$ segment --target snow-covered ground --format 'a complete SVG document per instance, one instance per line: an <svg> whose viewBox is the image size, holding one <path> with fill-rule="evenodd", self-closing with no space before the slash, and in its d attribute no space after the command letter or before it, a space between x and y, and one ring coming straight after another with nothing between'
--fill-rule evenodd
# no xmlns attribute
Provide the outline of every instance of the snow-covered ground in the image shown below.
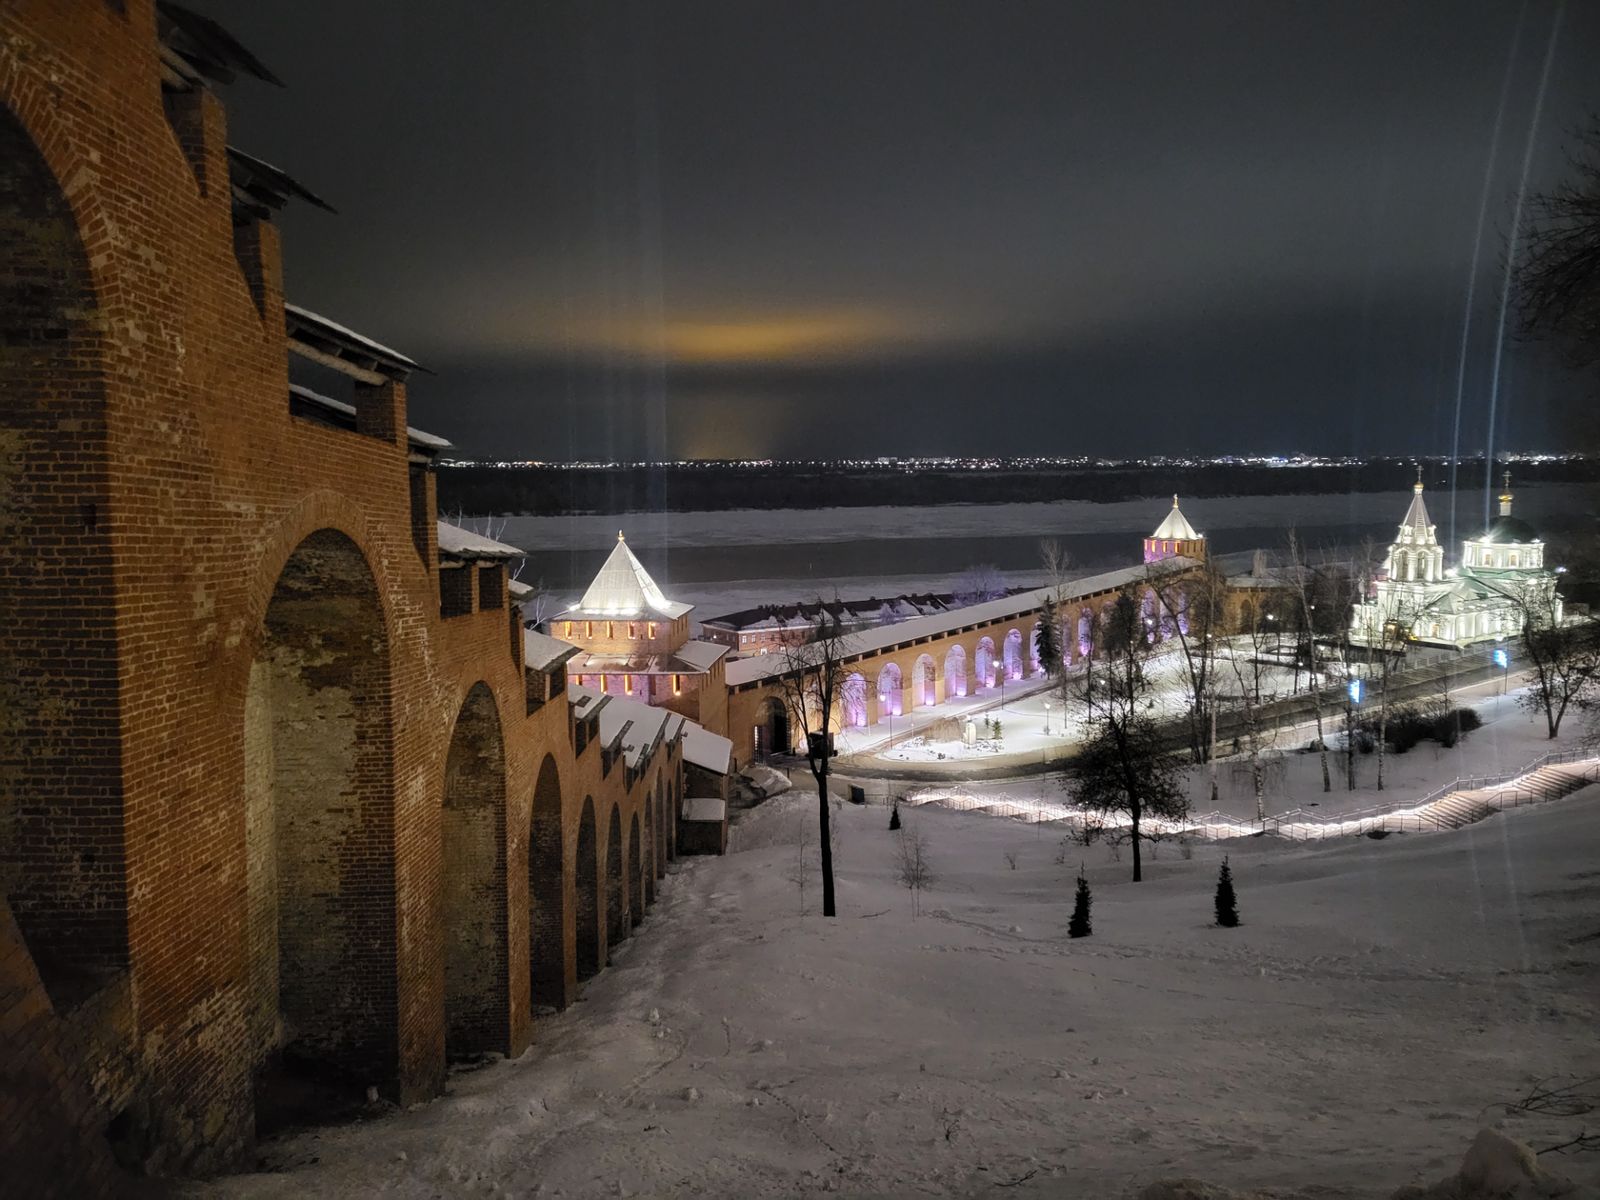
<svg viewBox="0 0 1600 1200"><path fill-rule="evenodd" d="M969 694L895 716L886 715L873 725L845 728L835 738L841 754L873 753L879 765L896 762L970 762L980 766L986 760L1004 759L1009 764L1057 759L1083 736L1082 713L1076 704L1064 703L1057 686L1036 673L997 687L976 688ZM1263 704L1304 693L1310 683L1308 672L1254 659L1246 638L1236 638L1221 646L1214 667L1215 690L1225 705L1237 707L1242 694L1250 694ZM1146 666L1157 716L1177 721L1188 711L1190 692L1183 657L1174 640ZM930 742L915 732L949 717L976 721L976 733L982 744L971 748L944 740ZM1274 745L1287 745L1299 734L1293 730L1273 731ZM987 736L985 717L1001 720L1001 738Z"/></svg>
<svg viewBox="0 0 1600 1200"><path fill-rule="evenodd" d="M1404 754L1384 755L1384 789L1377 788L1377 754L1355 755L1355 789L1348 788L1341 711L1325 716L1332 790L1322 791L1321 755L1304 751L1316 735L1312 721L1275 730L1264 771L1264 807L1268 816L1306 808L1312 815L1330 817L1383 804L1404 805L1456 779L1514 773L1548 752L1571 750L1579 733L1578 718L1569 718L1562 738L1550 742L1543 718L1519 704L1527 689L1514 686L1501 696L1499 680L1453 690L1452 703L1476 710L1484 724L1450 748L1425 740ZM959 779L959 765L949 783L917 784L878 780L867 784L870 797L910 793L920 802L936 802L964 808L1007 806L1021 815L1033 813L1046 820L1063 818L1074 812L1063 776L1054 774L991 780ZM1191 768L1188 773L1192 811L1198 815L1215 810L1247 821L1257 815L1254 782L1247 754L1223 753L1216 768L1217 804L1212 805L1210 766ZM1027 721L1023 711L1013 712L1009 700L1005 720L1008 730ZM1051 719L1059 723L1059 709Z"/></svg>
<svg viewBox="0 0 1600 1200"><path fill-rule="evenodd" d="M1460 831L1306 846L1260 839L1159 851L1138 886L1110 848L1064 845L1052 829L931 808L904 813L934 872L916 916L882 807L836 808L839 918L819 917L813 797L798 790L752 811L737 827L729 857L688 861L667 880L661 903L574 1008L539 1023L537 1046L521 1059L454 1076L447 1098L365 1124L302 1134L264 1147L265 1172L189 1186L192 1193L235 1197L636 1196L786 1197L801 1194L1123 1197L1154 1179L1182 1175L1307 1197L1387 1198L1398 1185L1450 1175L1483 1120L1539 1147L1577 1134L1573 1121L1498 1113L1542 1077L1600 1075L1600 870L1600 786L1558 802L1494 816ZM1243 926L1227 931L1212 925L1212 890L1222 854L1231 854ZM1066 924L1080 861L1094 889L1094 937L1069 941ZM1588 1182L1600 1173L1593 1159L1554 1164Z"/></svg>

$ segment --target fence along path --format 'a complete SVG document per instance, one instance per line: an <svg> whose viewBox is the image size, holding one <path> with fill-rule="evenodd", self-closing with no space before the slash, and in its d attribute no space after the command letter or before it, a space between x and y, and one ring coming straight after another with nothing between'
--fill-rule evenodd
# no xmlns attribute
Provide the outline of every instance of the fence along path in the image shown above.
<svg viewBox="0 0 1600 1200"><path fill-rule="evenodd" d="M1334 816L1321 816L1301 807L1267 817L1265 821L1244 820L1230 814L1212 812L1176 822L1147 818L1141 825L1155 835L1217 840L1269 833L1292 840L1316 840L1390 832L1427 832L1460 828L1501 810L1556 800L1600 779L1600 756L1577 750L1547 753L1513 773L1459 778L1413 802L1375 805ZM993 801L956 790L931 787L904 794L900 802L914 805L931 804L1034 823L1080 823L1083 815L1076 807L1062 803ZM1125 819L1105 821L1108 830L1127 825Z"/></svg>

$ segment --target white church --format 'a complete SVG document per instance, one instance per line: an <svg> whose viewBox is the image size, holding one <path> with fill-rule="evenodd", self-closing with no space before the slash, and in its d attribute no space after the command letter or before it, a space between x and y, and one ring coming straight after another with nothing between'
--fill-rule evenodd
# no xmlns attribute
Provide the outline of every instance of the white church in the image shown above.
<svg viewBox="0 0 1600 1200"><path fill-rule="evenodd" d="M1448 570L1423 498L1423 485L1419 477L1412 501L1368 598L1352 611L1352 640L1360 644L1396 647L1410 641L1456 648L1514 638L1522 631L1524 603L1536 602L1550 621L1560 623L1563 603L1555 590L1555 573L1545 568L1543 543L1527 523L1513 516L1509 472L1499 500L1499 515L1484 532L1464 540L1460 565Z"/></svg>

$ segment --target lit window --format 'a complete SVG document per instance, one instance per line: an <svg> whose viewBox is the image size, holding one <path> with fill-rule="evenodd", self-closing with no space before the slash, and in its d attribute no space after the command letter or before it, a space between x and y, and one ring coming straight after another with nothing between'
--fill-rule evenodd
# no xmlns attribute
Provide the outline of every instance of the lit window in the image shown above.
<svg viewBox="0 0 1600 1200"><path fill-rule="evenodd" d="M681 676L676 674L672 676L672 686L673 694L677 695L681 694Z"/></svg>
<svg viewBox="0 0 1600 1200"><path fill-rule="evenodd" d="M624 692L630 696L633 692L633 677L631 674L623 676L624 682Z"/></svg>
<svg viewBox="0 0 1600 1200"><path fill-rule="evenodd" d="M614 623L609 621L606 624L606 635L607 639L612 639L614 636Z"/></svg>
<svg viewBox="0 0 1600 1200"><path fill-rule="evenodd" d="M648 638L653 639L656 637L656 623L652 621L647 623L647 634Z"/></svg>
<svg viewBox="0 0 1600 1200"><path fill-rule="evenodd" d="M592 621L585 621L585 637L593 637L593 625Z"/></svg>
<svg viewBox="0 0 1600 1200"><path fill-rule="evenodd" d="M630 622L628 625L628 637L631 641L637 637L637 632L635 623Z"/></svg>

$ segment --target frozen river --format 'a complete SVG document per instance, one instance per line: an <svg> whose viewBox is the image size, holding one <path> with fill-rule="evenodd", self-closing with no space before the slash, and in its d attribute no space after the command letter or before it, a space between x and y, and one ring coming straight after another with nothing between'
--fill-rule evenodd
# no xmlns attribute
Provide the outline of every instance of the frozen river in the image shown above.
<svg viewBox="0 0 1600 1200"><path fill-rule="evenodd" d="M1039 540L1054 537L1067 548L1075 568L1086 573L1136 561L1142 536L1161 521L1170 503L1159 499L1096 504L1079 500L1048 503L592 514L552 517L510 516L501 537L531 552L524 580L541 580L559 601L575 600L608 553L618 530L625 530L631 547L671 597L695 604L702 619L750 605L835 595L852 596L947 589L966 566L992 562L1017 586L1039 584ZM1411 498L1409 492L1214 498L1184 501L1184 513L1209 538L1214 554L1281 548L1291 525L1311 549L1352 545L1369 536L1381 545L1389 541ZM1587 510L1585 486L1556 484L1518 489L1517 514L1535 523ZM1460 502L1457 531L1464 536L1481 522L1481 493ZM1449 495L1430 492L1428 499L1442 542L1449 538Z"/></svg>

